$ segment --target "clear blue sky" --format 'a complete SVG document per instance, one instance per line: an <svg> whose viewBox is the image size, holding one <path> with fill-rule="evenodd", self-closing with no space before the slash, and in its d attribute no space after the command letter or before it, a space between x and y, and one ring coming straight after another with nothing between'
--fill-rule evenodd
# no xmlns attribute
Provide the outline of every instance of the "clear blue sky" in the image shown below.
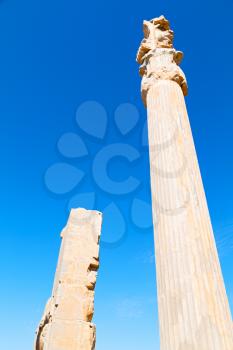
<svg viewBox="0 0 233 350"><path fill-rule="evenodd" d="M141 349L158 350L158 341L155 276L153 254L153 234L150 224L148 150L143 146L141 134L146 120L146 113L140 98L140 81L135 56L142 34L142 20L165 14L170 20L176 35L175 48L185 51L183 66L189 85L187 104L213 224L220 253L222 266L230 302L233 309L232 265L233 261L233 155L232 83L233 79L232 60L233 51L232 32L232 16L233 4L232 0L212 1L138 1L107 1L1 0L0 5L0 114L1 118L0 141L1 174L0 189L0 242L1 246L0 263L1 284L0 293L0 310L1 348L5 350L23 350L32 349L34 331L43 311L46 300L50 295L60 242L59 234L67 219L69 205L78 202L81 206L92 202L92 196L85 193L95 192L95 208L106 212L101 249L101 266L96 293L97 350ZM132 176L139 182L125 194L108 193L97 160L103 156L102 151L113 153L116 142L121 149L136 160L131 163L119 156L111 160L108 165L109 178L116 182ZM74 147L81 139L85 144L82 155L72 154ZM77 193L83 193L82 198L77 198ZM79 185L77 179L84 175Z"/></svg>

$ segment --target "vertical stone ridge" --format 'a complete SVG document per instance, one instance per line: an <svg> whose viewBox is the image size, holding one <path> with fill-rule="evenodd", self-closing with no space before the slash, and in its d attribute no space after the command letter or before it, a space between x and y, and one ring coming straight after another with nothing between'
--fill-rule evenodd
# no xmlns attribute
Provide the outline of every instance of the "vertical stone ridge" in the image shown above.
<svg viewBox="0 0 233 350"><path fill-rule="evenodd" d="M174 33L170 28L169 22L163 16L144 22L144 38L138 51L137 60L140 65L140 74L142 78L142 99L147 107L150 159L154 230L155 236L158 305L159 310L161 350L233 350L233 335L232 320L214 238L206 199L184 98L187 93L187 83L184 73L178 66L183 56L181 52L174 49L173 44Z"/></svg>
<svg viewBox="0 0 233 350"><path fill-rule="evenodd" d="M95 211L91 211L79 208L80 209L72 209L66 226L61 233L62 241L55 277L52 295L48 302L40 324L36 333L35 350L95 350L95 345L96 333L95 326L92 321L94 310L94 292L96 281L97 271L99 267L99 244L102 220L102 213Z"/></svg>

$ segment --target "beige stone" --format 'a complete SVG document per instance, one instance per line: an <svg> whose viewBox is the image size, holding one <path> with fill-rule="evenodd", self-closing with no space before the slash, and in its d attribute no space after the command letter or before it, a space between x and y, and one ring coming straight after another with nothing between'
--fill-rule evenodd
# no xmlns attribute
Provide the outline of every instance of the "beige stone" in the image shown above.
<svg viewBox="0 0 233 350"><path fill-rule="evenodd" d="M161 350L233 350L232 320L217 252L211 223L187 112L184 97L187 93L187 83L183 71L178 67L182 54L174 49L172 44L173 34L166 19L162 17L144 22L145 37L138 52L137 59L141 66L140 71L142 78L142 96L148 111L148 125L152 192L156 258L157 284L160 330Z"/></svg>
<svg viewBox="0 0 233 350"><path fill-rule="evenodd" d="M145 37L142 41L137 54L137 61L140 65L140 74L142 77L142 98L145 105L147 104L147 94L151 86L153 86L158 80L171 80L177 82L180 86L184 94L187 95L188 91L187 83L185 75L178 65L181 61L183 57L183 52L174 50L173 45L174 33L170 30L170 26L168 20L167 21L163 15L150 21L144 21L144 33Z"/></svg>
<svg viewBox="0 0 233 350"><path fill-rule="evenodd" d="M97 271L99 267L99 242L101 229L102 217L101 213L94 211L90 211L83 209L72 209L68 222L61 235L62 242L52 295L47 304L44 315L36 333L35 350L93 350L95 346L96 333L94 324L91 323L94 311L94 293Z"/></svg>

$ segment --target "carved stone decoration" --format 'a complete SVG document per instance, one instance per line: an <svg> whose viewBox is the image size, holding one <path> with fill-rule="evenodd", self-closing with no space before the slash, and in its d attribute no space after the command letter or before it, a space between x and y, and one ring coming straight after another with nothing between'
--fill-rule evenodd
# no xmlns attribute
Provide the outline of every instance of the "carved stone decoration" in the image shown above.
<svg viewBox="0 0 233 350"><path fill-rule="evenodd" d="M72 209L68 222L61 234L62 242L52 295L48 302L43 316L36 333L35 350L95 350L95 345L96 333L95 326L92 321L94 310L94 292L99 264L99 243L102 219L101 213L94 211L90 211L83 209Z"/></svg>
<svg viewBox="0 0 233 350"><path fill-rule="evenodd" d="M137 61L140 65L139 71L142 78L142 98L145 105L146 105L146 100L147 94L151 86L152 86L159 80L169 80L174 81L179 84L185 96L188 94L188 90L186 78L179 65L183 57L183 53L180 51L176 51L173 47L174 32L170 28L169 22L163 15L158 18L155 18L150 21L144 21L143 26L144 34L144 38L142 41L137 54Z"/></svg>
<svg viewBox="0 0 233 350"><path fill-rule="evenodd" d="M141 65L140 70L142 77L142 95L147 108L151 187L155 245L157 289L160 333L160 350L233 350L233 334L232 319L218 255L203 185L184 98L187 91L187 86L184 74L178 66L183 55L172 47L173 33L169 28L169 22L162 16L149 22L145 20L144 25L145 37L138 52L137 60Z"/></svg>

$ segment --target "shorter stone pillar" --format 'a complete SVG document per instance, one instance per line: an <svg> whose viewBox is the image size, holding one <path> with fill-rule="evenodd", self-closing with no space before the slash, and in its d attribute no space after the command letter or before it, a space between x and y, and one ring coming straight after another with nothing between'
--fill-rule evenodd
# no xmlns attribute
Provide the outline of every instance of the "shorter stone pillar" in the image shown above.
<svg viewBox="0 0 233 350"><path fill-rule="evenodd" d="M94 350L96 334L95 325L91 322L93 317L94 307L94 291L96 280L97 271L99 266L99 241L101 229L102 217L101 213L96 211L90 211L83 209L72 209L68 222L61 234L62 242L52 295L47 304L44 315L36 333L35 350Z"/></svg>

